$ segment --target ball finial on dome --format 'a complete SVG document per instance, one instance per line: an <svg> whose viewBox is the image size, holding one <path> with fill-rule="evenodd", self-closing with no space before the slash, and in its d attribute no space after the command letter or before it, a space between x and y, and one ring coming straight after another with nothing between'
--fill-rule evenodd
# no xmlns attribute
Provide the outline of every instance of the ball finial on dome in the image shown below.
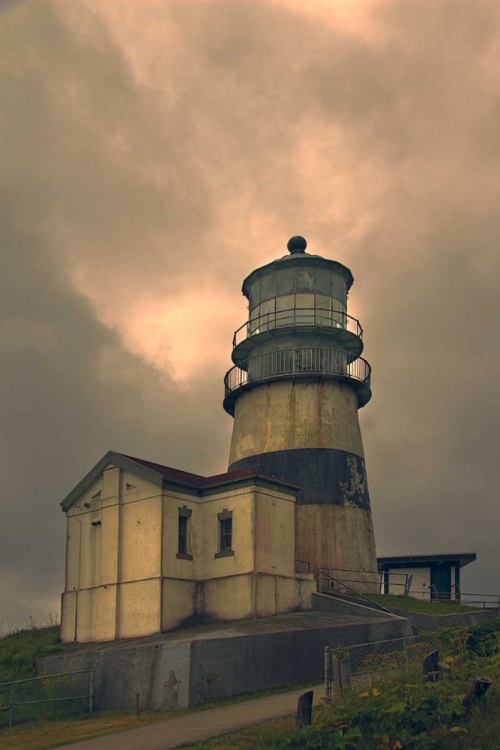
<svg viewBox="0 0 500 750"><path fill-rule="evenodd" d="M291 254L300 253L304 253L307 246L307 242L306 239L300 236L294 236L288 241L287 246L288 249Z"/></svg>

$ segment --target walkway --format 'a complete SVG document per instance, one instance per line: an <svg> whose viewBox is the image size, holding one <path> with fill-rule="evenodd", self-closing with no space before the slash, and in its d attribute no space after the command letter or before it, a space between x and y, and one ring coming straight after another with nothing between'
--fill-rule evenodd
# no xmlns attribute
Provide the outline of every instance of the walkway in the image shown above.
<svg viewBox="0 0 500 750"><path fill-rule="evenodd" d="M115 733L62 746L57 750L139 750L165 750L178 747L183 744L204 740L217 735L226 734L257 723L295 713L299 696L310 689L314 690L314 706L319 703L324 694L323 684L318 686L279 694L264 698L256 699L213 709L202 710L135 729Z"/></svg>

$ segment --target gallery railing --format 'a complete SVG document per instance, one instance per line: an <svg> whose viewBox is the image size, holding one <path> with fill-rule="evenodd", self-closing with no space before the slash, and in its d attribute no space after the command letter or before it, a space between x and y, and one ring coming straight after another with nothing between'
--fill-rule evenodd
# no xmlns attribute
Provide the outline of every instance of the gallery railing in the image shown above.
<svg viewBox="0 0 500 750"><path fill-rule="evenodd" d="M371 375L371 368L368 362L359 356L352 362L352 355L343 350L324 348L297 348L295 349L279 350L258 355L242 362L228 371L224 379L225 389L225 396L237 389L254 381L293 374L326 374L356 381L361 384L370 387Z"/></svg>
<svg viewBox="0 0 500 750"><path fill-rule="evenodd" d="M327 310L316 308L291 308L286 310L282 310L265 313L255 317L251 316L249 321L245 322L233 335L233 348L251 336L272 330L298 326L313 326L325 328L334 328L347 330L360 338L363 336L363 330L358 319L340 311Z"/></svg>

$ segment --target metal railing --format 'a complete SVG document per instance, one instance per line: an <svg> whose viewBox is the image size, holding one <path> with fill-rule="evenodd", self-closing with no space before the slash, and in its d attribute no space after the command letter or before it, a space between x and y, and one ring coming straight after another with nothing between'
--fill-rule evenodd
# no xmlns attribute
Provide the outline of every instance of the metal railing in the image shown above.
<svg viewBox="0 0 500 750"><path fill-rule="evenodd" d="M335 578L340 584L349 583L372 583L372 579L360 578L350 576L346 578L336 575L339 573L349 573L358 576L361 574L366 575L377 576L378 580L378 594L384 594L384 571L375 571L329 568L322 568L319 570L328 572L331 576L335 574ZM397 576L405 580L401 582L391 582L391 585L399 586L403 588L401 594L407 596L411 586L413 575L404 573L391 573L391 576Z"/></svg>
<svg viewBox="0 0 500 750"><path fill-rule="evenodd" d="M346 593L351 596L362 599L369 604L372 608L392 614L394 614L391 608L381 604L370 597L370 592L362 592L348 585L345 581L341 581L332 575L330 571L334 569L326 568L318 568L317 573L317 589L318 593L324 593L333 595L339 593ZM365 579L362 583L367 584L376 585L376 583ZM345 588L345 591L340 590ZM377 592L371 592L372 594Z"/></svg>
<svg viewBox="0 0 500 750"><path fill-rule="evenodd" d="M411 590L413 574L398 573L391 571L389 584L391 588L400 587L400 596L410 596L416 599L423 599L427 602L432 603L450 604L451 610L454 605L462 605L478 609L494 609L500 611L500 595L494 594L482 594L461 592L458 586L453 585L451 591L444 592L438 591L432 583L428 590ZM390 597L393 593L385 594L383 577L385 571L368 571L332 568L319 568L317 572L318 591L322 593L345 593L365 598L369 597L369 593L361 591L355 585L360 584L371 584L370 579L362 576L377 575L379 579L377 585L379 594L387 596L387 608L384 604L384 609L391 612ZM392 580L394 576L405 578L401 583ZM352 575L348 577L340 577L338 574L348 573ZM371 602L376 605L381 602Z"/></svg>
<svg viewBox="0 0 500 750"><path fill-rule="evenodd" d="M5 726L11 727L15 724L44 718L61 719L84 713L92 713L94 696L94 678L92 670L80 670L71 672L0 683L0 727Z"/></svg>
<svg viewBox="0 0 500 750"><path fill-rule="evenodd" d="M311 565L310 561L301 560L296 558L295 563L295 572L296 574L305 573L309 574L311 571Z"/></svg>
<svg viewBox="0 0 500 750"><path fill-rule="evenodd" d="M334 328L347 330L360 338L363 338L363 330L359 320L341 311L335 311L317 308L299 308L295 307L290 309L268 312L252 317L235 331L233 338L233 348L251 336L272 330L298 326L312 326L322 328Z"/></svg>
<svg viewBox="0 0 500 750"><path fill-rule="evenodd" d="M233 391L254 381L293 374L307 374L332 375L342 379L354 380L370 388L371 378L371 368L367 361L360 357L353 360L353 356L344 350L325 348L311 348L307 347L267 352L248 359L228 371L224 379L225 391L226 396Z"/></svg>

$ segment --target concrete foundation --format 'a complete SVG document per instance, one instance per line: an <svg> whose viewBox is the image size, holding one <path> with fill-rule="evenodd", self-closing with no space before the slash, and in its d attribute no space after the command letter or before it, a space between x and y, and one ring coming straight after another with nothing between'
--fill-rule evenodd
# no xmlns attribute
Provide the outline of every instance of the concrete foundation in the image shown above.
<svg viewBox="0 0 500 750"><path fill-rule="evenodd" d="M325 645L345 645L389 639L412 634L408 620L397 617L383 617L367 610L361 615L321 612L302 612L260 619L200 626L133 641L116 641L108 643L66 646L63 653L38 660L37 667L41 673L51 674L93 668L95 681L95 707L97 711L134 710L138 692L142 710L155 710L196 705L222 698L298 683L323 680L323 650Z"/></svg>

